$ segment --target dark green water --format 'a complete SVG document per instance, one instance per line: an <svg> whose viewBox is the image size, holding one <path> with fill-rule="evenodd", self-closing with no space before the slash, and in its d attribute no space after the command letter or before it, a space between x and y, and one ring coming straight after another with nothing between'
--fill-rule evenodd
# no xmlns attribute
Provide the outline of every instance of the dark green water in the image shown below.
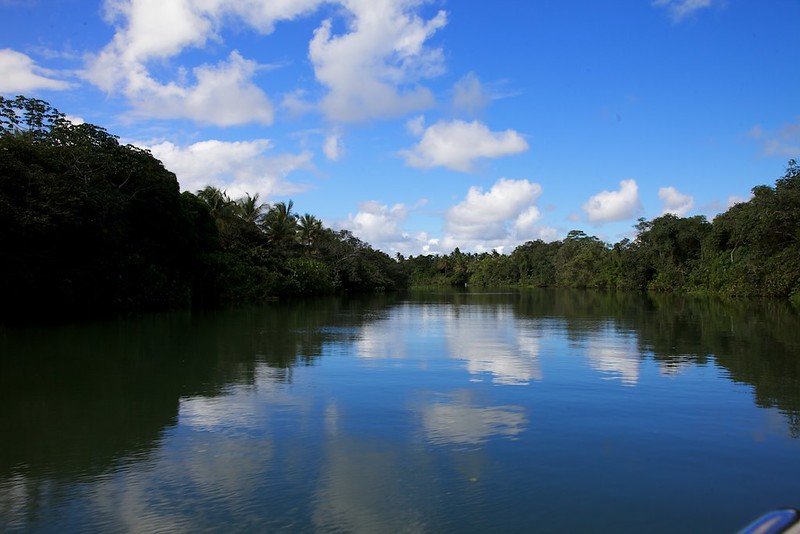
<svg viewBox="0 0 800 534"><path fill-rule="evenodd" d="M518 293L449 293L306 301L215 313L158 315L119 321L36 327L0 327L0 531L5 532L488 532L733 532L761 513L780 506L800 506L800 317L789 305L779 302L737 302L582 292L535 291Z"/></svg>

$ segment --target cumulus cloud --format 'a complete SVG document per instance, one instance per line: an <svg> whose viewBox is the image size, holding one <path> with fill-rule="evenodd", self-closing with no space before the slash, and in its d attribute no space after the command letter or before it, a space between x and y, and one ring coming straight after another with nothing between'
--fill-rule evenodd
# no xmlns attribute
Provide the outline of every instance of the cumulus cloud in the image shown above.
<svg viewBox="0 0 800 534"><path fill-rule="evenodd" d="M425 42L438 30L445 26L447 19L445 11L440 11L431 20L424 20L410 9L418 3L393 0L347 0L342 3L352 16L348 33L334 36L331 19L324 21L316 30L309 46L309 55L318 81L329 89L321 104L321 109L332 120L345 122L399 116L432 106L434 102L432 93L418 83L421 79L434 76L442 72L443 55L441 50L425 46Z"/></svg>
<svg viewBox="0 0 800 534"><path fill-rule="evenodd" d="M286 195L305 190L304 186L288 182L285 178L294 171L310 168L312 156L309 151L298 154L267 155L273 144L268 139L257 139L252 141L227 142L216 140L201 141L187 146L180 146L167 141L148 146L140 144L151 151L153 155L164 163L165 167L175 173L182 189L194 192L208 185L216 186L226 191L231 198L238 198L248 193L252 195L258 193L264 200L275 195Z"/></svg>
<svg viewBox="0 0 800 534"><path fill-rule="evenodd" d="M39 89L60 90L71 88L72 84L54 78L55 74L53 71L40 67L28 55L9 49L0 49L0 92L9 93L22 93Z"/></svg>
<svg viewBox="0 0 800 534"><path fill-rule="evenodd" d="M555 230L539 224L541 214L535 204L542 192L541 185L524 180L512 180L503 178L494 184L489 191L484 192L482 188L475 186L471 187L463 201L447 210L445 217L445 225L446 237L441 241L445 249L458 247L479 252L493 250L503 251L528 240L539 239L555 240Z"/></svg>
<svg viewBox="0 0 800 534"><path fill-rule="evenodd" d="M427 200L423 199L410 207L400 203L390 206L374 201L367 201L360 204L358 212L354 215L350 215L346 221L341 221L333 225L338 228L349 230L355 235L375 247L388 253L414 254L427 253L437 242L425 232L411 233L404 230L402 226L411 212L426 204Z"/></svg>
<svg viewBox="0 0 800 534"><path fill-rule="evenodd" d="M541 213L537 206L530 206L528 209L519 214L514 222L514 229L519 233L527 233L531 230L537 228L537 223L542 217Z"/></svg>
<svg viewBox="0 0 800 534"><path fill-rule="evenodd" d="M158 0L107 0L104 5L105 18L109 23L118 25L111 47L129 62L140 63L153 58L161 58L173 56L188 46L202 46L213 33L215 28L209 12L199 9L189 0L180 0L167 2Z"/></svg>
<svg viewBox="0 0 800 534"><path fill-rule="evenodd" d="M91 82L109 93L119 91L130 101L139 114L164 118L183 118L223 126L253 122L269 124L274 120L272 106L266 95L252 80L259 67L256 62L244 58L233 50L227 60L215 65L200 65L191 70L195 82L187 81L185 69L174 69L178 74L174 80L160 81L150 72L151 63L158 61L160 65L189 48L202 48L210 41L221 42L219 30L227 19L236 18L263 33L271 32L275 22L296 17L317 7L323 0L284 0L269 2L254 0L210 0L203 2L188 0L105 0L105 15L108 22L115 25L115 34L111 42L98 54L89 58L84 75Z"/></svg>
<svg viewBox="0 0 800 534"><path fill-rule="evenodd" d="M251 80L258 66L255 62L244 59L241 55L234 51L227 60L214 66L204 65L194 68L196 83L192 85L184 85L174 82L163 85L144 74L125 90L135 108L136 114L152 117L171 119L182 118L220 126L229 126L251 122L271 124L273 120L273 108L267 96Z"/></svg>
<svg viewBox="0 0 800 534"><path fill-rule="evenodd" d="M449 209L446 216L448 229L454 234L471 237L500 238L506 235L505 225L507 221L512 220L519 216L523 211L527 211L531 204L536 201L543 191L540 185L524 180L511 180L503 178L493 185L489 191L484 193L481 187L474 186L469 189L465 200Z"/></svg>
<svg viewBox="0 0 800 534"><path fill-rule="evenodd" d="M257 64L233 51L226 63L212 67L205 65L187 69L176 68L169 63L187 49L204 49L212 42L218 48L224 47L222 29L233 20L266 35L272 32L276 23L314 12L321 4L336 3L342 7L349 25L345 33L335 35L332 20L326 20L315 31L309 45L309 55L317 80L328 89L320 104L311 104L296 93L285 95L283 106L291 112L298 113L318 109L335 121L342 122L397 116L434 105L434 96L420 81L443 72L442 50L425 45L429 38L447 23L446 13L441 11L427 21L415 12L421 2L402 0L277 0L266 2L260 0L105 0L105 18L115 29L114 37L102 51L88 60L84 77L108 93L121 92L140 113L161 117L184 118L225 126L249 122L272 123L273 111L266 94L253 82ZM188 97L193 105L174 107ZM215 111L222 102L227 108L223 111ZM159 78L152 69L161 69ZM194 81L187 79L187 74L194 75Z"/></svg>
<svg viewBox="0 0 800 534"><path fill-rule="evenodd" d="M104 13L107 21L117 27L112 43L105 49L116 53L130 63L141 64L153 59L173 57L188 47L203 47L209 40L222 41L218 31L227 18L233 17L264 34L272 33L276 22L295 18L311 11L322 4L325 0L274 0L266 3L261 0L208 0L199 2L195 0L105 0Z"/></svg>
<svg viewBox="0 0 800 534"><path fill-rule="evenodd" d="M419 143L410 150L405 150L400 152L408 165L418 168L429 168L441 166L454 170L465 172L472 170L474 161L479 158L497 158L519 153L528 149L528 143L515 131L510 129L503 132L493 132L485 125L478 121L467 122L459 120L453 121L440 121L426 128Z"/></svg>
<svg viewBox="0 0 800 534"><path fill-rule="evenodd" d="M638 192L638 185L634 179L620 181L620 189L616 191L609 191L605 190L591 197L582 207L591 222L599 223L623 220L634 216L642 210Z"/></svg>
<svg viewBox="0 0 800 534"><path fill-rule="evenodd" d="M663 207L662 214L670 213L680 217L684 216L694 205L694 198L690 195L680 193L675 187L660 187L658 194L663 203Z"/></svg>
<svg viewBox="0 0 800 534"><path fill-rule="evenodd" d="M396 204L390 207L374 201L367 201L360 204L358 213L354 216L350 216L346 228L350 230L363 239L369 242L376 242L394 238L401 233L398 226L407 218L408 211L405 205L401 203Z"/></svg>
<svg viewBox="0 0 800 534"><path fill-rule="evenodd" d="M106 50L93 59L86 74L89 80L107 91L121 90L134 107L136 115L169 119L176 118L187 118L197 122L225 126L254 122L270 125L273 119L273 108L266 94L254 84L252 79L259 67L256 62L244 58L234 50L226 60L214 65L204 64L193 69L194 83L181 80L162 83L153 78L143 64L121 62L117 54Z"/></svg>
<svg viewBox="0 0 800 534"><path fill-rule="evenodd" d="M651 5L667 9L673 21L677 23L699 10L710 7L715 0L654 0Z"/></svg>
<svg viewBox="0 0 800 534"><path fill-rule="evenodd" d="M754 126L749 133L750 137L759 141L763 147L763 154L766 156L795 157L800 153L800 120L798 121L785 124L775 131L767 131L758 125Z"/></svg>
<svg viewBox="0 0 800 534"><path fill-rule="evenodd" d="M329 0L272 0L268 2L261 0L217 0L217 4L235 13L242 19L263 33L271 33L276 22L293 19L311 12Z"/></svg>

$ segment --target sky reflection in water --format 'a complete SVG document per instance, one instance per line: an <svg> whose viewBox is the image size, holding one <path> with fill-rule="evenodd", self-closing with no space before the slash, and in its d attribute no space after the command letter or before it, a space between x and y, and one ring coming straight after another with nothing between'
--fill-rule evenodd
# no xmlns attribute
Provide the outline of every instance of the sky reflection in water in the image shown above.
<svg viewBox="0 0 800 534"><path fill-rule="evenodd" d="M213 340L194 350L192 365L207 365L195 386L168 386L180 392L175 416L142 451L118 451L106 465L69 471L55 459L43 470L35 458L0 466L0 526L4 530L102 530L161 531L231 530L389 532L529 530L577 529L674 531L702 524L712 531L736 529L765 508L800 504L795 485L800 473L800 440L792 436L795 397L769 396L769 386L748 383L735 351L718 356L698 350L680 352L680 340L674 339L672 354L661 353L659 335L647 325L665 320L639 310L629 315L530 313L512 295L489 302L414 300L352 308L304 309L288 319L280 309L251 312L237 320L214 318ZM211 327L189 322L186 336Z"/></svg>

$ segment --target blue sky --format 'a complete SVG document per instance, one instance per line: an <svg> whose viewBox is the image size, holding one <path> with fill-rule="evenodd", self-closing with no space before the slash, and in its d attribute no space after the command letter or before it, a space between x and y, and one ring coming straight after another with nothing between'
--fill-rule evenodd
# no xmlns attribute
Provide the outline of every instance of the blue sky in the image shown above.
<svg viewBox="0 0 800 534"><path fill-rule="evenodd" d="M73 119L101 125L125 141L148 149L178 176L182 189L194 191L211 184L226 190L231 197L257 193L264 202L293 201L297 212L314 214L332 228L348 230L391 255L498 250L505 253L529 239L559 240L574 228L613 243L630 236L638 217L654 218L666 212L713 217L735 202L748 199L752 186L772 183L800 153L800 3L795 0L646 0L586 1L455 0L0 0L0 95L23 95L45 99Z"/></svg>

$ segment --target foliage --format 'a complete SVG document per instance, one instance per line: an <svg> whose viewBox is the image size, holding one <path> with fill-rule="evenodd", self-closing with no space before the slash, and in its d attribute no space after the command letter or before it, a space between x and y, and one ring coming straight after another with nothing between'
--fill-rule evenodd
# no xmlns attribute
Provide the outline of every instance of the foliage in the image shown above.
<svg viewBox="0 0 800 534"><path fill-rule="evenodd" d="M196 193L180 193L176 177L148 152L130 145L123 145L103 128L89 124L74 125L46 102L20 96L12 100L0 98L0 240L4 251L0 267L0 316L119 313L155 309L264 301L279 296L323 294L338 291L386 291L405 287L405 277L393 260L349 234L325 229L310 213L298 218L291 203L261 204L257 195L234 200L221 190L210 186Z"/></svg>
<svg viewBox="0 0 800 534"><path fill-rule="evenodd" d="M540 240L525 242L507 256L496 253L464 254L457 249L451 254L397 258L413 286L497 286L508 285L546 287L645 290L657 292L707 292L729 295L787 297L800 301L800 166L792 159L783 177L777 180L774 187L758 186L753 189L753 199L737 204L710 222L702 216L684 217L666 214L651 220L640 219L635 226L636 237L610 245L579 230L572 230L564 240L547 243Z"/></svg>
<svg viewBox="0 0 800 534"><path fill-rule="evenodd" d="M543 287L553 286L556 284L555 257L560 247L560 243L546 243L541 240L527 242L517 247L511 254L512 262L518 269L519 283L526 286Z"/></svg>
<svg viewBox="0 0 800 534"><path fill-rule="evenodd" d="M15 101L0 100L4 119L0 147L0 235L4 258L0 266L0 290L4 294L3 313L92 312L110 309L121 311L158 308L186 304L190 297L190 274L197 250L193 249L189 222L183 210L176 177L147 152L132 146L123 146L102 128L90 125L72 125L55 110L42 103L18 97Z"/></svg>
<svg viewBox="0 0 800 534"><path fill-rule="evenodd" d="M328 229L314 215L295 213L293 202L261 203L257 195L232 200L225 191L209 186L195 193L180 193L176 177L147 151L119 143L118 138L95 124L72 125L63 114L43 101L20 96L14 99L0 98L0 240L3 256L0 265L0 316L124 312L185 306L206 306L263 301L270 298L338 292L393 291L412 286L520 286L647 290L659 292L705 291L724 294L800 298L800 167L793 159L774 186L757 185L750 200L735 205L709 223L703 216L684 218L669 214L637 222L635 238L611 245L575 229L563 240L547 243L540 240L525 242L508 255L496 252L464 253L457 248L452 253L391 258L345 230Z"/></svg>

